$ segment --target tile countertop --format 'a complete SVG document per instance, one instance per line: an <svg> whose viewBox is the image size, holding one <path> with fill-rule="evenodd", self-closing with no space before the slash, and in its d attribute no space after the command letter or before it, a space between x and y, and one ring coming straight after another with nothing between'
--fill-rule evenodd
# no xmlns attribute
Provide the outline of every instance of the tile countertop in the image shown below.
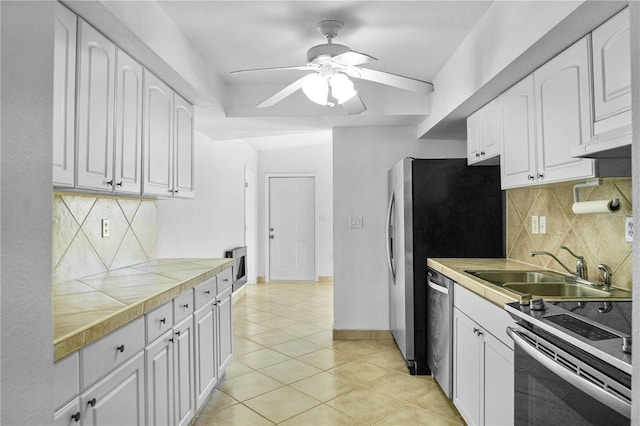
<svg viewBox="0 0 640 426"><path fill-rule="evenodd" d="M124 268L71 281L56 283L52 285L52 301L54 344L54 360L57 361L155 308L212 277L235 264L233 259L212 259L158 259Z"/></svg>
<svg viewBox="0 0 640 426"><path fill-rule="evenodd" d="M460 285L477 294L501 308L507 303L516 302L520 302L520 295L516 293L473 276L465 272L465 270L531 270L548 271L548 269L543 268L519 261L503 258L429 258L427 262L428 266L442 273L450 278ZM631 292L623 290L613 290L620 294L605 299L609 301L626 301L631 300ZM557 300L577 300L575 299L561 298Z"/></svg>

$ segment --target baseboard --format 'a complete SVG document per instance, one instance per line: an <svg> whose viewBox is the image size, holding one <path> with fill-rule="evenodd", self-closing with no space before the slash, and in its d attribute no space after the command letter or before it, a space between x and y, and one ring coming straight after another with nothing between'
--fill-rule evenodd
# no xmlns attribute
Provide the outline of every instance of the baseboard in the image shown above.
<svg viewBox="0 0 640 426"><path fill-rule="evenodd" d="M235 292L232 293L232 304L234 304L238 301L243 297L245 296L246 292L246 284L239 289Z"/></svg>
<svg viewBox="0 0 640 426"><path fill-rule="evenodd" d="M257 283L265 283L266 281L265 282L265 277L263 276L257 276Z"/></svg>
<svg viewBox="0 0 640 426"><path fill-rule="evenodd" d="M392 340L392 335L390 330L341 330L333 329L333 339L336 340Z"/></svg>
<svg viewBox="0 0 640 426"><path fill-rule="evenodd" d="M333 282L333 276L319 276L318 278L318 282L322 282L324 283L329 282Z"/></svg>

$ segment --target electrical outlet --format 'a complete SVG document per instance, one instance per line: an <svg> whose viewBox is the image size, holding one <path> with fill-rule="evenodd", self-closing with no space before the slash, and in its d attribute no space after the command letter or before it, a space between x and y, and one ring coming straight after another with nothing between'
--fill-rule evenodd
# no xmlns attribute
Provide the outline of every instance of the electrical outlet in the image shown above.
<svg viewBox="0 0 640 426"><path fill-rule="evenodd" d="M547 227L546 216L539 216L539 233L542 234L546 234L547 232Z"/></svg>
<svg viewBox="0 0 640 426"><path fill-rule="evenodd" d="M634 226L633 217L626 217L625 224L625 241L630 243L633 242Z"/></svg>
<svg viewBox="0 0 640 426"><path fill-rule="evenodd" d="M101 219L101 234L102 238L108 238L109 236L110 231L109 224L109 220L107 219Z"/></svg>
<svg viewBox="0 0 640 426"><path fill-rule="evenodd" d="M539 234L539 217L535 215L531 216L531 234Z"/></svg>
<svg viewBox="0 0 640 426"><path fill-rule="evenodd" d="M352 229L358 229L363 228L363 216L359 215L355 215L357 216L349 216L349 228Z"/></svg>

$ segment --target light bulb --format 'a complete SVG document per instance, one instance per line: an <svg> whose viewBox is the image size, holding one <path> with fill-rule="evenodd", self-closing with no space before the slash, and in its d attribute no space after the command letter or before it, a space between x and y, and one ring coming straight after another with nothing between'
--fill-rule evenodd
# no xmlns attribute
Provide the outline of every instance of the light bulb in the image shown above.
<svg viewBox="0 0 640 426"><path fill-rule="evenodd" d="M339 73L331 77L329 81L332 89L332 94L334 98L338 100L338 104L342 104L350 99L358 93L354 88L353 82L344 74Z"/></svg>
<svg viewBox="0 0 640 426"><path fill-rule="evenodd" d="M314 102L321 105L327 105L328 91L328 84L327 80L323 78L317 73L312 73L304 77L302 81L302 90L307 97Z"/></svg>

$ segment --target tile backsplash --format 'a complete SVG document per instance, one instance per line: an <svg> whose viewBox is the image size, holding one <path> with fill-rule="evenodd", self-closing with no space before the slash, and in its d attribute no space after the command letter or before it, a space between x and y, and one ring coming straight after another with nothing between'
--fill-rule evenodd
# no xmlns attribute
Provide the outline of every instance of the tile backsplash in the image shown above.
<svg viewBox="0 0 640 426"><path fill-rule="evenodd" d="M128 198L119 198L111 196L55 192L53 197L52 280L55 283L128 266L149 260L157 257L157 205L155 200ZM101 236L101 219L108 219L110 231L107 239Z"/></svg>
<svg viewBox="0 0 640 426"><path fill-rule="evenodd" d="M613 271L613 284L623 288L632 289L632 244L625 242L624 234L625 218L632 215L632 186L630 178L626 179L604 179L600 186L579 189L580 201L592 201L619 198L622 204L619 212L604 214L585 214L577 215L572 212L574 182L554 184L547 187L532 187L507 190L507 253L510 258L564 272L563 268L549 256L529 257L529 251L542 250L555 254L564 264L573 269L575 265L575 259L559 247L565 245L578 255L584 256L587 262L589 278L595 281L602 281L602 276L596 265L602 263L607 264ZM545 235L531 233L531 215L546 216L547 231Z"/></svg>

